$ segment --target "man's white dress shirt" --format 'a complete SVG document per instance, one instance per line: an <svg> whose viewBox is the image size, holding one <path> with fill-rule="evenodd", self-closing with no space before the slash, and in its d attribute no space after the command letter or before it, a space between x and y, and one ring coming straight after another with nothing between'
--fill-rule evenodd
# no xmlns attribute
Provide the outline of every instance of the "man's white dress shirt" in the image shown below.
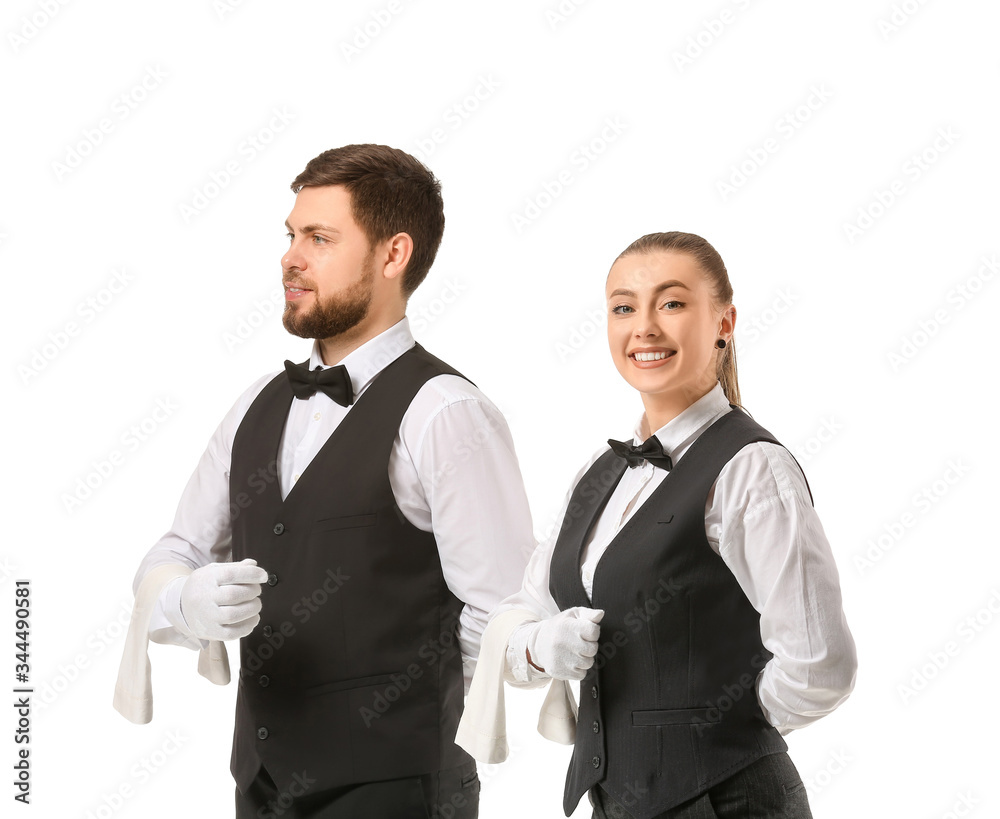
<svg viewBox="0 0 1000 819"><path fill-rule="evenodd" d="M490 609L521 585L525 563L534 546L529 508L509 429L501 413L477 387L459 376L444 374L433 377L420 388L403 417L388 463L389 480L397 505L410 523L435 537L447 586L465 605L460 617L459 632L467 686L474 670L481 637ZM277 373L270 373L246 389L218 427L182 495L170 530L152 547L139 566L132 590L137 591L143 578L156 566L173 563L194 567L231 559L229 475L234 438L243 418L255 398ZM283 498L349 411L319 391L308 399L293 399L280 446L278 478ZM357 400L383 369L415 344L406 317L338 362L347 368ZM150 619L149 634L153 641L203 649L209 644L190 635L179 609L183 576L167 584ZM308 367L324 366L317 343L313 347Z"/></svg>
<svg viewBox="0 0 1000 819"><path fill-rule="evenodd" d="M760 616L762 644L774 655L757 678L757 696L767 719L782 733L805 726L835 709L853 690L857 653L843 613L837 568L801 471L790 453L783 446L758 441L741 449L721 471L708 496L705 511L705 532L711 548L719 554ZM581 561L581 578L588 597L592 594L594 574L607 546L669 473L644 461L641 466L627 469L587 538ZM676 465L698 437L731 408L721 386L716 387L654 433ZM556 525L551 536L537 547L531 558L521 590L503 601L492 616L515 609L531 611L541 620L559 612L549 590L549 568L559 529ZM521 625L511 633L506 651L506 679L514 684L539 685L549 678L527 665L524 649L531 625ZM573 480L573 488L608 446L601 447ZM642 444L641 417L635 428L633 443ZM572 487L556 520L562 521L572 493Z"/></svg>

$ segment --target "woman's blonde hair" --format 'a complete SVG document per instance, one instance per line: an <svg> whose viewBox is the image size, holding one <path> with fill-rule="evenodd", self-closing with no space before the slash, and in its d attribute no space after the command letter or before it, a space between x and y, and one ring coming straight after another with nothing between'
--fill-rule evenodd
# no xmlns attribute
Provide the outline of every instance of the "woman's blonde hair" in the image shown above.
<svg viewBox="0 0 1000 819"><path fill-rule="evenodd" d="M615 261L627 256L652 253L658 251L669 251L688 254L696 261L712 284L713 303L720 308L732 304L733 291L725 264L716 249L706 240L698 235L676 231L646 234L632 243L617 257ZM732 337L719 357L717 364L717 377L729 402L741 408L740 393L738 383L735 343Z"/></svg>

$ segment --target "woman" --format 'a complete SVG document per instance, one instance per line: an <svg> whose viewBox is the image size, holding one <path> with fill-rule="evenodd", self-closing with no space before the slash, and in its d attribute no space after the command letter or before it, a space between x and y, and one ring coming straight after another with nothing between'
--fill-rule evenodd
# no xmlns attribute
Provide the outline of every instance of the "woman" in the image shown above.
<svg viewBox="0 0 1000 819"><path fill-rule="evenodd" d="M833 711L852 691L856 667L855 647L842 612L837 570L803 474L791 454L741 410L732 338L736 317L727 270L715 249L700 236L674 232L645 235L624 250L612 266L606 285L609 348L618 371L639 393L645 408L631 444L610 440L578 475L562 512L562 526L534 552L521 591L504 601L493 616L505 613L502 640L505 679L527 687L551 680L581 680L574 752L566 783L564 809L568 817L588 791L597 817L740 817L811 817L803 783L787 755L782 735ZM471 715L482 696L482 682L470 695ZM490 663L481 661L481 677L489 674Z"/></svg>

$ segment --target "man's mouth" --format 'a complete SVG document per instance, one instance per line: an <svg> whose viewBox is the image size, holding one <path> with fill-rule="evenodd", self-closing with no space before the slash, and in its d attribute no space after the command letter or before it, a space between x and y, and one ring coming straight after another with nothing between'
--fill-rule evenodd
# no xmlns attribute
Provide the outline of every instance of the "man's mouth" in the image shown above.
<svg viewBox="0 0 1000 819"><path fill-rule="evenodd" d="M312 293L311 289L295 286L286 283L284 286L285 288L285 297L286 301L296 300L308 293Z"/></svg>

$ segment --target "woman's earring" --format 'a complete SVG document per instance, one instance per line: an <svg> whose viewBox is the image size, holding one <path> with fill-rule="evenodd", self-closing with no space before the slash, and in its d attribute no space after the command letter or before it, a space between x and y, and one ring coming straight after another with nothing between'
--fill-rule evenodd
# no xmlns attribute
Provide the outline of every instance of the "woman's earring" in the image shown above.
<svg viewBox="0 0 1000 819"><path fill-rule="evenodd" d="M726 339L719 338L716 342L716 347L720 349L725 349L727 345Z"/></svg>

